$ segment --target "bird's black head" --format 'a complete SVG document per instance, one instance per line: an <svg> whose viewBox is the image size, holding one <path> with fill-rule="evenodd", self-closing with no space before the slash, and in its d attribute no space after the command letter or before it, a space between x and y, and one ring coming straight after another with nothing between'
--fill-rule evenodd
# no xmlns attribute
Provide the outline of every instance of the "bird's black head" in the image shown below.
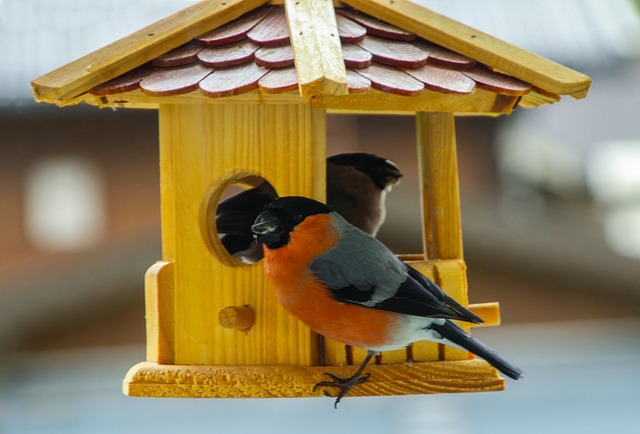
<svg viewBox="0 0 640 434"><path fill-rule="evenodd" d="M289 240L290 232L299 224L304 221L306 217L319 214L327 214L333 211L323 203L308 198L297 196L289 196L287 197L282 197L270 203L267 207L257 218L251 228L258 242L265 244L270 249L275 249L286 245Z"/></svg>
<svg viewBox="0 0 640 434"><path fill-rule="evenodd" d="M397 166L390 161L373 154L365 153L346 153L332 156L326 159L328 162L339 165L353 167L369 176L376 185L382 190L386 189L387 187L396 183L403 175Z"/></svg>

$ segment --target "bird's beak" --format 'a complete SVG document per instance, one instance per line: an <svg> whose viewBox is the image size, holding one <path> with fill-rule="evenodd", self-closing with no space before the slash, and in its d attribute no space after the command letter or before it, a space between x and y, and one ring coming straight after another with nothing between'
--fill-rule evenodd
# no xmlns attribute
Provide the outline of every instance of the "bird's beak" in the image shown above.
<svg viewBox="0 0 640 434"><path fill-rule="evenodd" d="M403 175L399 168L392 162L388 160L385 160L384 174L386 175L386 186L385 190L388 192L391 191L392 187L400 182L400 180L403 176Z"/></svg>
<svg viewBox="0 0 640 434"><path fill-rule="evenodd" d="M399 168L392 162L388 160L386 160L387 164L388 164L387 171L388 176L390 180L394 182L398 182L403 175Z"/></svg>
<svg viewBox="0 0 640 434"><path fill-rule="evenodd" d="M270 233L277 232L281 231L281 224L279 216L270 210L265 210L257 217L254 223L251 227L252 232L257 235L265 235Z"/></svg>
<svg viewBox="0 0 640 434"><path fill-rule="evenodd" d="M393 187L399 184L402 177L402 173L398 175L390 176L388 179L387 184L385 190L388 192L392 191Z"/></svg>

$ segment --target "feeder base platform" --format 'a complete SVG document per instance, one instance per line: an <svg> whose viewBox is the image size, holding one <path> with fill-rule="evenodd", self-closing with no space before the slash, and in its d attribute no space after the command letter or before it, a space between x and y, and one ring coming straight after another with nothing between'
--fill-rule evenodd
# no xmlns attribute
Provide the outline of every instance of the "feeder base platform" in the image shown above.
<svg viewBox="0 0 640 434"><path fill-rule="evenodd" d="M151 362L141 362L130 369L123 382L124 395L144 397L227 398L255 398L323 396L323 387L312 391L315 384L326 379L325 372L348 378L355 372L357 366L303 366L281 365L259 366L175 365L163 365ZM365 371L372 373L368 381L352 389L348 396L378 396L499 391L504 389L504 380L493 367L483 360L421 362L368 366ZM325 388L330 394L337 391L332 388Z"/></svg>

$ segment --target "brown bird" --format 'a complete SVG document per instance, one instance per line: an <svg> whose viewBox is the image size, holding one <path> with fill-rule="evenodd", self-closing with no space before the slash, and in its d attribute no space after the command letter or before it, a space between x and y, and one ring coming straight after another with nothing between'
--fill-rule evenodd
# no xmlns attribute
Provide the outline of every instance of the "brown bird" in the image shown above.
<svg viewBox="0 0 640 434"><path fill-rule="evenodd" d="M377 234L386 217L386 195L403 175L395 164L383 158L367 153L346 153L327 157L327 205L340 214L350 223L373 236ZM263 258L262 247L256 243L251 230L251 226L257 217L278 195L271 185L265 181L257 186L242 192L219 203L216 212L216 227L221 242L230 254L246 263L253 263Z"/></svg>
<svg viewBox="0 0 640 434"><path fill-rule="evenodd" d="M398 183L402 175L398 167L390 161L373 154L363 153L350 153L331 156L327 160L327 205L342 216L351 224L375 237L386 218L386 196L393 186Z"/></svg>

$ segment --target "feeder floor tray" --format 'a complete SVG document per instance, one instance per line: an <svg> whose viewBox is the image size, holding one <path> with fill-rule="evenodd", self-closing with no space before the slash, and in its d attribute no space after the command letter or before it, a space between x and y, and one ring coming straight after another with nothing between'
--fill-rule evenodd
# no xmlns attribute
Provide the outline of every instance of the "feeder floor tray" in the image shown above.
<svg viewBox="0 0 640 434"><path fill-rule="evenodd" d="M323 396L323 388L312 389L315 384L326 379L325 372L348 378L355 372L357 366L299 366L285 365L257 366L177 365L163 365L151 362L141 362L130 369L123 382L123 392L129 396L148 397L255 398ZM504 379L499 376L496 370L483 360L474 360L423 362L368 366L365 371L372 373L368 381L352 389L347 396L378 396L499 391L504 389ZM327 392L334 393L336 389L326 388Z"/></svg>

